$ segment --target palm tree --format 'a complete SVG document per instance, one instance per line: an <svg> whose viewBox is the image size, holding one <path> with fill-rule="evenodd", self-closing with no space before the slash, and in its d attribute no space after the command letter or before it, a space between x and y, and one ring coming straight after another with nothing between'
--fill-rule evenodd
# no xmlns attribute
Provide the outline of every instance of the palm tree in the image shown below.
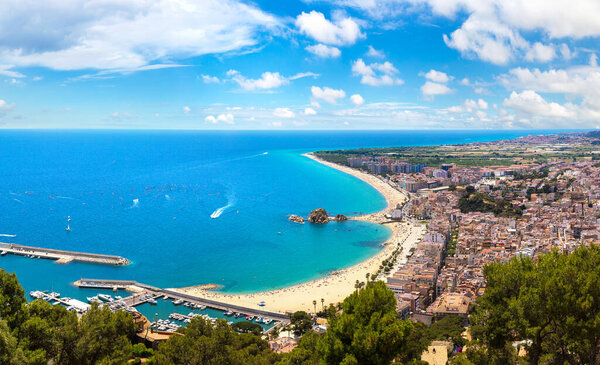
<svg viewBox="0 0 600 365"><path fill-rule="evenodd" d="M324 309L324 300L325 302L324 298L321 298L322 308L323 311Z"/></svg>
<svg viewBox="0 0 600 365"><path fill-rule="evenodd" d="M313 300L314 312L316 315L316 307L317 301L315 300Z"/></svg>
<svg viewBox="0 0 600 365"><path fill-rule="evenodd" d="M360 284L359 280L356 280L355 284L355 288L358 290L360 288Z"/></svg>
<svg viewBox="0 0 600 365"><path fill-rule="evenodd" d="M370 273L366 273L366 281L368 284L371 274Z"/></svg>

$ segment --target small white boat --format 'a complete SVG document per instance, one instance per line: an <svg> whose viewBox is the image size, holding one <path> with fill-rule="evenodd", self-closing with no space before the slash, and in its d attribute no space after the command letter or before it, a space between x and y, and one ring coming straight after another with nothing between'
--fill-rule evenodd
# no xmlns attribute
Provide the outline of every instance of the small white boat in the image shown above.
<svg viewBox="0 0 600 365"><path fill-rule="evenodd" d="M180 299L173 301L173 304L176 305L180 305L184 303L184 301Z"/></svg>
<svg viewBox="0 0 600 365"><path fill-rule="evenodd" d="M2 250L4 251L0 252L1 257L2 256L5 256L7 253L7 251Z"/></svg>
<svg viewBox="0 0 600 365"><path fill-rule="evenodd" d="M72 231L71 230L70 226L68 223L67 226L65 230L68 232Z"/></svg>
<svg viewBox="0 0 600 365"><path fill-rule="evenodd" d="M229 311L224 312L225 317L226 316L230 316L234 314L232 311L228 310Z"/></svg>
<svg viewBox="0 0 600 365"><path fill-rule="evenodd" d="M157 301L156 300L151 298L151 299L148 300L148 304L149 303L152 305L156 305L157 303Z"/></svg>

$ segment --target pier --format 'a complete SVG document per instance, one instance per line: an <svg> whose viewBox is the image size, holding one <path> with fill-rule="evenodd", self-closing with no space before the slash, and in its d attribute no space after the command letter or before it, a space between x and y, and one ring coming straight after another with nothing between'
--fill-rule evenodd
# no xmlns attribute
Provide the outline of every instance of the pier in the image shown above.
<svg viewBox="0 0 600 365"><path fill-rule="evenodd" d="M10 243L4 243L0 242L0 251L2 255L11 254L40 259L44 259L57 260L57 263L64 264L74 261L99 264L122 266L127 265L131 262L129 260L120 256L70 251L54 249L36 247Z"/></svg>
<svg viewBox="0 0 600 365"><path fill-rule="evenodd" d="M124 290L137 289L141 292L122 299L129 306L134 306L145 303L148 299L141 299L148 294L153 298L166 297L170 299L183 301L199 305L204 305L209 308L224 311L230 311L242 313L248 315L271 319L278 322L289 323L290 319L288 314L278 312L244 307L217 301L177 292L173 290L159 288L129 280L116 280L86 279L82 278L74 283L74 285L83 288L97 289Z"/></svg>

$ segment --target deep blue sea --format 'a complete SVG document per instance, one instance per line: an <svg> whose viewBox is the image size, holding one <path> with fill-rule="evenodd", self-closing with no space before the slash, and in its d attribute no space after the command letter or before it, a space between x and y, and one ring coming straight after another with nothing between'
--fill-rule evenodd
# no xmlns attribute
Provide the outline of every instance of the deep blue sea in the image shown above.
<svg viewBox="0 0 600 365"><path fill-rule="evenodd" d="M378 211L386 205L383 197L364 182L303 157L301 153L322 149L445 144L495 140L531 134L551 133L547 131L295 131L291 132L249 131L226 132L181 131L1 131L0 136L0 231L1 241L29 245L125 256L133 262L130 266L119 267L74 263L59 265L49 261L10 256L0 257L0 267L16 272L26 291L54 289L72 297L83 298L91 293L70 284L81 277L131 279L161 287L178 287L209 283L219 284L225 292L248 292L282 287L316 278L334 270L350 266L378 252L390 233L386 228L362 222L347 222L324 225L298 224L287 221L290 214L307 215L313 208L322 207L333 213L353 214ZM71 232L65 231L69 215Z"/></svg>

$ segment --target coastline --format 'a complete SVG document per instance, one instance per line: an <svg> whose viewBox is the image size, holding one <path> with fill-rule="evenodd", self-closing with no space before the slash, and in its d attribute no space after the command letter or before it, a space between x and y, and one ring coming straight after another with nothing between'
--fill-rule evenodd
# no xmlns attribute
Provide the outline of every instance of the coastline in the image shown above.
<svg viewBox="0 0 600 365"><path fill-rule="evenodd" d="M265 309L281 312L292 312L301 310L314 313L313 301L317 301L317 311L321 307L323 298L325 305L340 302L355 290L356 281L365 282L367 273L371 274L377 271L382 261L389 257L394 250L401 247L402 251L398 261L403 262L410 250L416 243L423 230L420 226L405 222L388 222L385 215L390 209L398 204L403 204L407 199L406 195L375 176L344 166L324 161L311 154L302 154L314 161L351 175L365 182L370 185L383 195L387 203L386 207L378 212L348 218L378 224L382 224L391 229L391 236L382 244L383 249L375 255L350 267L333 272L323 277L299 284L274 290L247 294L227 294L206 290L206 285L201 285L182 288L170 288L179 292L236 305L257 309ZM259 302L265 302L264 306L259 306Z"/></svg>

